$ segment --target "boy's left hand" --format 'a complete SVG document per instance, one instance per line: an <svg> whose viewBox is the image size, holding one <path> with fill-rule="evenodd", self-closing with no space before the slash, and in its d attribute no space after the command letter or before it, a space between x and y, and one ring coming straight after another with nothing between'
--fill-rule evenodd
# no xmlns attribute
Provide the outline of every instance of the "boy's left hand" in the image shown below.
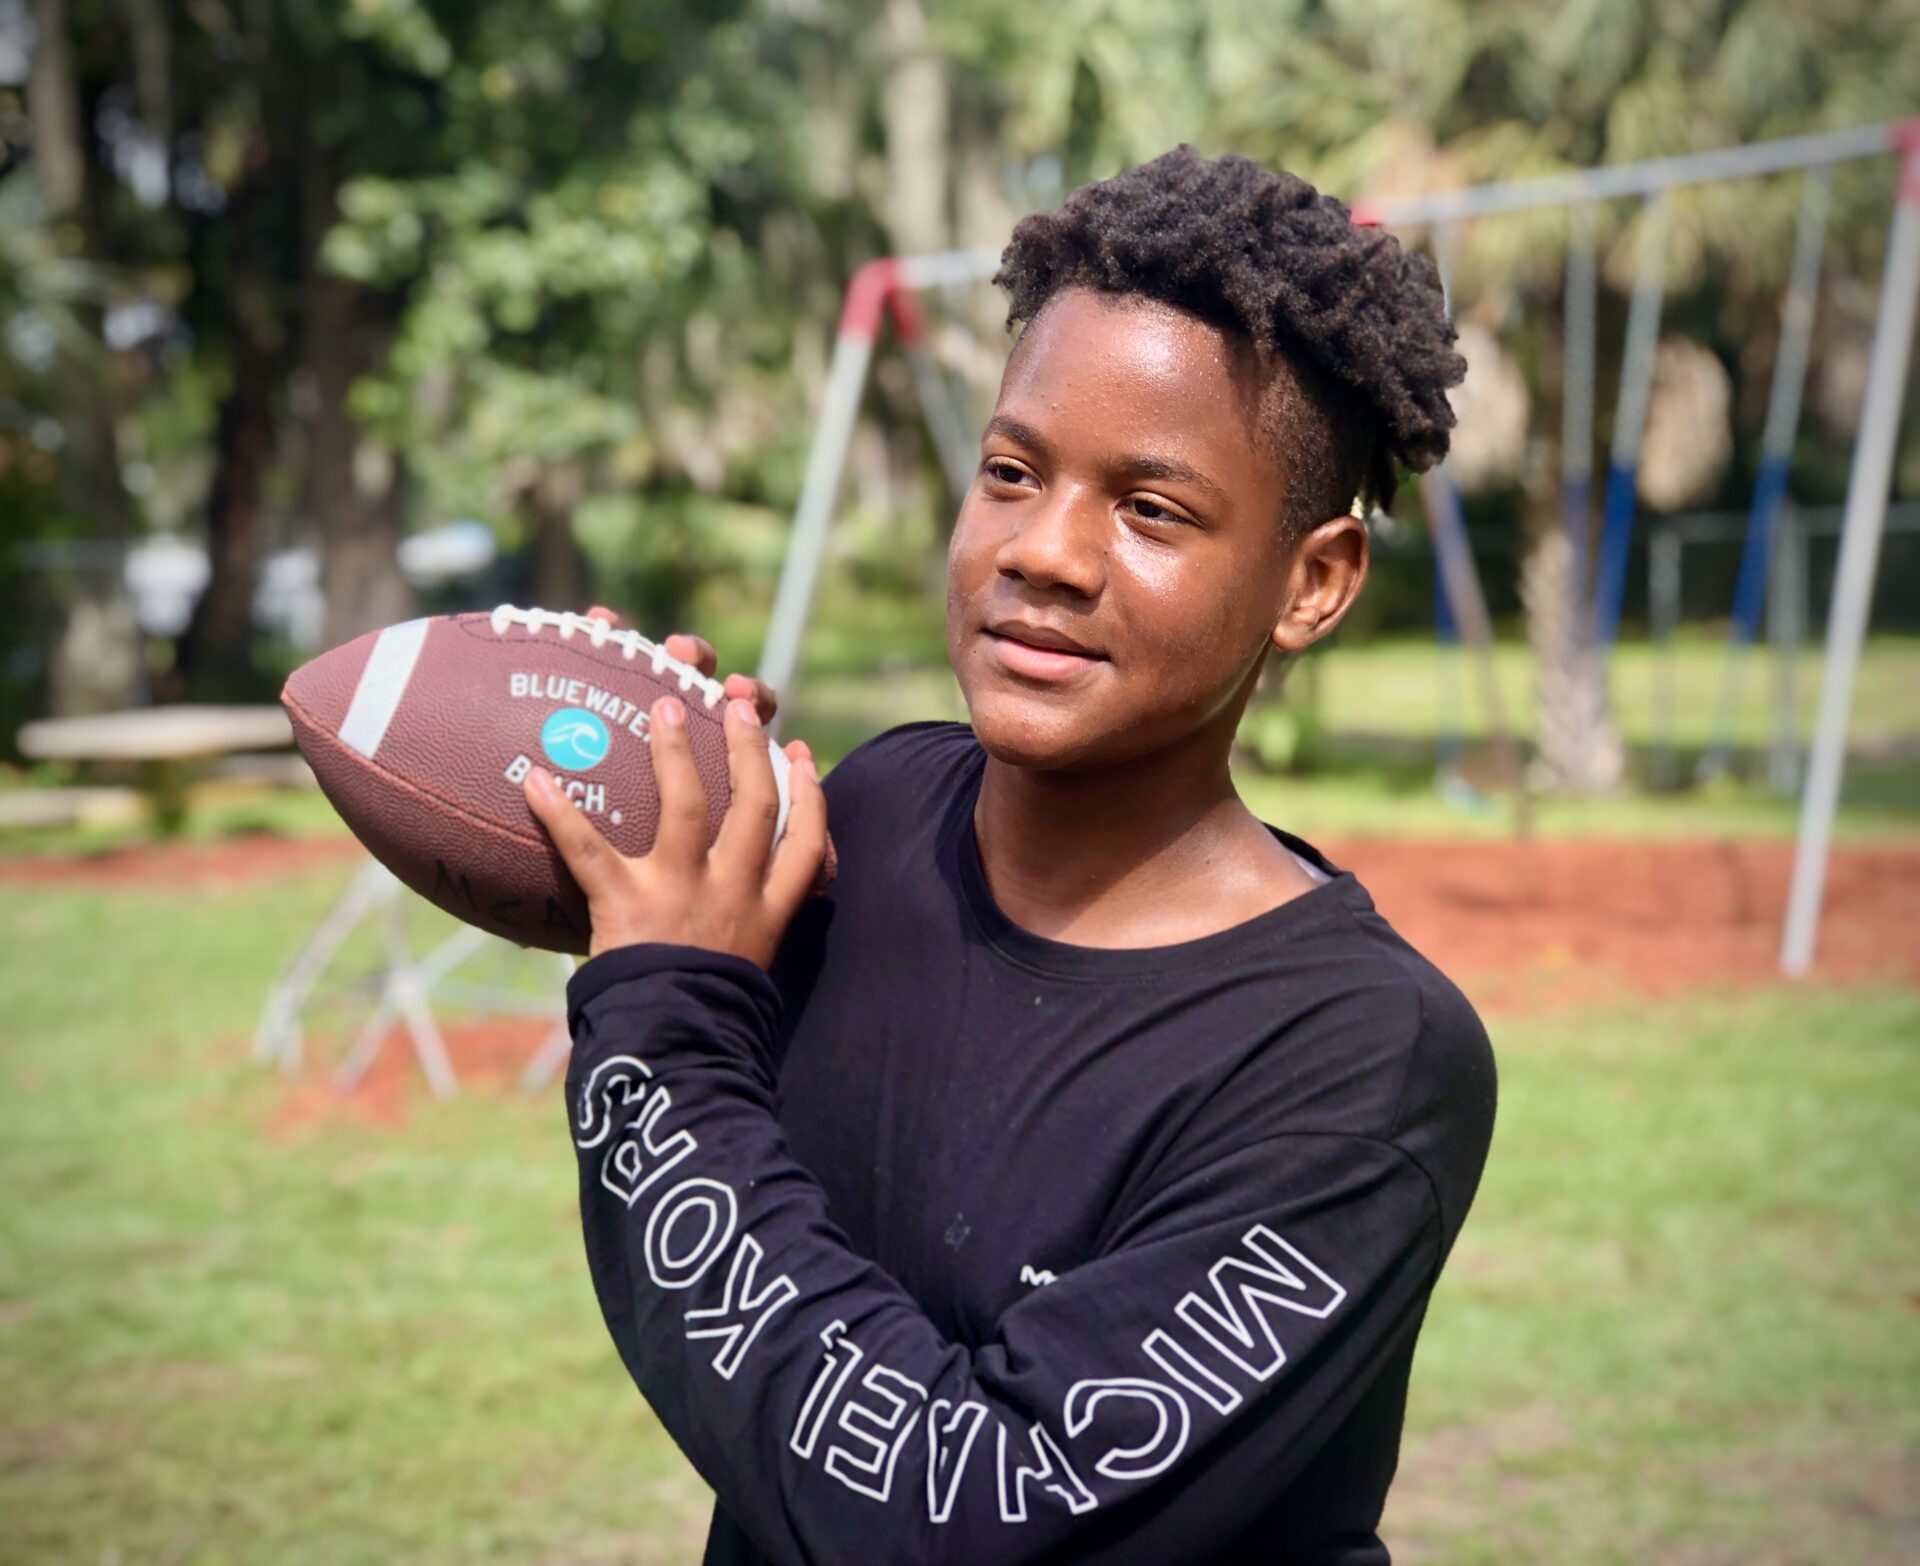
<svg viewBox="0 0 1920 1566"><path fill-rule="evenodd" d="M826 853L826 804L810 752L800 740L788 744L790 800L786 828L777 846L770 841L778 810L778 794L763 728L752 700L729 699L724 718L732 800L712 849L707 846L708 801L688 743L685 706L669 695L650 707L649 748L661 806L655 844L647 855L631 858L619 854L590 819L556 788L549 773L536 766L523 782L525 797L588 899L591 922L590 955L641 942L664 942L727 952L767 968L792 917L808 895Z"/></svg>

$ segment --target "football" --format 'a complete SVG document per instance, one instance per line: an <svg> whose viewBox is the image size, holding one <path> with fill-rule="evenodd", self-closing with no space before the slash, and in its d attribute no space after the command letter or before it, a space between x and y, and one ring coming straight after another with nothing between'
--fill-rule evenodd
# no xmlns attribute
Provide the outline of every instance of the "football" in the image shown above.
<svg viewBox="0 0 1920 1566"><path fill-rule="evenodd" d="M586 900L522 796L523 778L541 764L624 855L650 851L660 812L648 745L649 706L663 694L679 694L686 704L691 751L707 793L709 846L719 831L730 797L721 685L634 631L579 614L502 606L490 612L418 619L386 628L331 650L294 672L281 695L298 744L328 799L367 849L412 890L469 923L522 945L585 954L590 934ZM784 832L789 803L788 760L772 739L767 741L780 801L774 841ZM831 843L815 891L832 877Z"/></svg>

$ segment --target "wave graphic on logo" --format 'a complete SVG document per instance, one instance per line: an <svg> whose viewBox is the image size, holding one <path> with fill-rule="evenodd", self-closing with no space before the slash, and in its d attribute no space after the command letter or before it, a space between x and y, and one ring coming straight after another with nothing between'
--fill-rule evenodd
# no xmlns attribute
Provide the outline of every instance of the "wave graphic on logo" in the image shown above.
<svg viewBox="0 0 1920 1566"><path fill-rule="evenodd" d="M547 717L541 730L541 745L549 761L564 771L576 773L591 769L607 757L610 745L609 733L600 718L585 708L558 709Z"/></svg>

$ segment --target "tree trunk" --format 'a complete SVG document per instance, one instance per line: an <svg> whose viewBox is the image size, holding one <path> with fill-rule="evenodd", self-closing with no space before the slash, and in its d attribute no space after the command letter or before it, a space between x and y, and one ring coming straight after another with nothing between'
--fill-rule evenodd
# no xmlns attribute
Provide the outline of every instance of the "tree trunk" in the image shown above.
<svg viewBox="0 0 1920 1566"><path fill-rule="evenodd" d="M1524 551L1520 572L1520 594L1536 675L1536 714L1532 786L1546 792L1586 794L1610 791L1621 783L1625 770L1624 749L1607 709L1603 680L1591 651L1584 604L1575 605L1572 595L1573 550L1562 522L1557 473L1550 483L1537 481L1529 485Z"/></svg>
<svg viewBox="0 0 1920 1566"><path fill-rule="evenodd" d="M308 439L308 492L319 546L324 610L322 641L327 648L407 618L412 612L412 592L398 568L398 549L402 534L402 483L397 458L362 435L346 406L353 381L381 361L391 332L387 303L348 280L320 275L309 286L309 338L306 351L317 401Z"/></svg>
<svg viewBox="0 0 1920 1566"><path fill-rule="evenodd" d="M283 215L278 188L283 164L264 134L257 134L249 151L249 169L230 207L233 240L223 294L231 381L218 413L214 443L215 465L206 508L210 577L180 644L179 665L188 686L201 696L245 696L252 674L252 607L260 548L260 517L267 472L275 444L274 392L284 378L286 338L276 308L272 267L274 219Z"/></svg>
<svg viewBox="0 0 1920 1566"><path fill-rule="evenodd" d="M265 476L275 440L271 396L277 376L277 358L254 343L240 340L233 347L233 384L219 411L215 437L215 468L207 505L210 578L182 640L179 659L182 675L198 695L236 696L244 693L252 671L252 607L259 552L259 522Z"/></svg>
<svg viewBox="0 0 1920 1566"><path fill-rule="evenodd" d="M367 90L354 63L336 54L297 83L302 109L298 159L300 223L302 240L301 353L307 389L305 496L319 554L323 602L321 645L328 648L411 617L414 593L399 570L398 552L404 529L405 471L397 455L361 432L347 405L355 381L383 365L398 325L400 300L324 270L320 250L337 216L338 190L348 172L338 151L312 135L312 123L332 104Z"/></svg>
<svg viewBox="0 0 1920 1566"><path fill-rule="evenodd" d="M887 175L885 220L896 254L917 254L945 249L950 245L948 149L949 139L946 64L928 38L923 0L887 0L884 18L888 61L882 103Z"/></svg>
<svg viewBox="0 0 1920 1566"><path fill-rule="evenodd" d="M122 709L139 700L145 688L143 648L118 557L103 568L54 573L49 590L64 616L50 662L50 708L62 715ZM89 307L81 312L94 325L95 351L67 366L53 388L55 408L64 439L55 483L59 504L82 537L121 545L133 535L132 507L120 476L108 353L98 333L98 312ZM88 204L88 154L65 0L34 0L36 39L27 94L33 141L33 164L51 225L69 221L81 229L83 254L98 255Z"/></svg>
<svg viewBox="0 0 1920 1566"><path fill-rule="evenodd" d="M573 531L572 517L584 493L584 476L576 463L563 462L545 466L525 496L532 524L532 596L536 605L550 610L583 612L588 606L589 587L585 560Z"/></svg>

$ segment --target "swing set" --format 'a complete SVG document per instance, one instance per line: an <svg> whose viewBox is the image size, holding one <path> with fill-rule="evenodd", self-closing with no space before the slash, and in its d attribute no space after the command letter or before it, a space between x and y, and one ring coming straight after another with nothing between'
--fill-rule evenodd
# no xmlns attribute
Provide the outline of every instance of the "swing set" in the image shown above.
<svg viewBox="0 0 1920 1566"><path fill-rule="evenodd" d="M1562 514L1574 563L1569 620L1581 649L1603 673L1618 630L1636 518L1636 492L1664 300L1671 191L1709 182L1799 173L1803 192L1755 485L1747 520L1712 728L1698 775L1711 778L1727 768L1746 665L1766 605L1806 377L1834 166L1891 153L1898 159L1893 212L1829 610L1821 695L1803 786L1794 867L1779 953L1783 972L1803 975L1811 965L1845 757L1845 733L1884 527L1920 278L1920 118L1521 181L1503 182L1355 207L1355 222L1428 229L1447 286L1450 255L1463 223L1507 214L1563 208L1568 214ZM777 689L790 693L862 394L884 321L891 319L949 487L963 493L975 463L965 396L930 347L926 300L946 300L990 278L999 265L995 249L875 259L856 271L845 296L829 373L758 673ZM1422 477L1422 499L1436 560L1437 630L1464 645L1522 831L1528 818L1524 774L1493 671L1491 629L1458 489L1442 466ZM1596 543L1591 537L1598 211L1604 203L1635 200L1643 206Z"/></svg>

